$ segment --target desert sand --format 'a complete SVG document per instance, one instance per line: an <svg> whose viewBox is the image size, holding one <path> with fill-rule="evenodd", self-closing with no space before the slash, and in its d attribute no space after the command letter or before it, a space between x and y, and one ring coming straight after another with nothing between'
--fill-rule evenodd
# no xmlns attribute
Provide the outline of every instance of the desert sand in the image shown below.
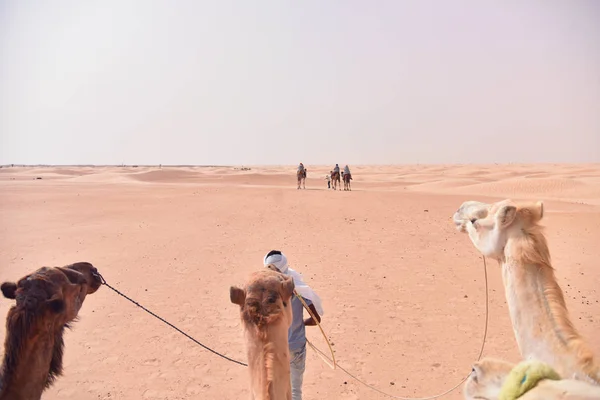
<svg viewBox="0 0 600 400"><path fill-rule="evenodd" d="M353 166L353 192L329 191L324 176L329 168L308 166L307 190L296 190L295 167L252 167L251 171L231 167L29 167L0 169L1 280L15 280L41 266L59 266L78 261L92 261L109 283L184 330L203 343L234 358L246 361L237 306L229 303L229 285L241 285L251 272L262 267L262 256L271 249L281 249L324 300L323 326L330 337L339 363L369 383L398 396L429 396L448 389L468 374L481 344L485 312L482 261L466 235L456 232L451 221L452 214L464 200L494 201L505 198L544 200L546 212L544 222L556 272L574 322L600 358L600 263L600 165L513 165ZM247 399L247 369L213 355L104 287L86 300L74 329L66 334L65 374L43 397L47 399ZM385 399L339 371L331 371L309 348L304 388L305 399ZM499 266L489 261L490 323L485 355L518 361L518 354L505 302ZM326 345L317 328L308 328L308 338L325 351ZM11 302L0 300L0 315L4 318ZM460 389L444 398L463 399Z"/></svg>

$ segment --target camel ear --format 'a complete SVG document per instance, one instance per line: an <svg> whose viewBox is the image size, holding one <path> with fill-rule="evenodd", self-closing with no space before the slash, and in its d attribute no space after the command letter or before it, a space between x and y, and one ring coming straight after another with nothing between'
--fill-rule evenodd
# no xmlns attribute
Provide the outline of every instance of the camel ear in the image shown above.
<svg viewBox="0 0 600 400"><path fill-rule="evenodd" d="M482 378L483 376L483 371L479 364L475 363L472 367L472 376L476 381Z"/></svg>
<svg viewBox="0 0 600 400"><path fill-rule="evenodd" d="M1 290L5 298L12 299L16 299L16 295L17 285L13 282L3 282L1 286Z"/></svg>
<svg viewBox="0 0 600 400"><path fill-rule="evenodd" d="M62 312L65 308L65 304L63 300L60 298L56 297L52 297L52 298L46 301L46 305L47 305L49 310L52 312L57 314Z"/></svg>
<svg viewBox="0 0 600 400"><path fill-rule="evenodd" d="M500 208L496 214L496 220L500 227L504 228L509 226L514 220L516 216L517 212L517 208L512 205L506 205Z"/></svg>
<svg viewBox="0 0 600 400"><path fill-rule="evenodd" d="M294 291L295 287L295 285L292 277L288 276L283 280L282 284L282 293L285 297L283 298L289 299L292 295Z"/></svg>
<svg viewBox="0 0 600 400"><path fill-rule="evenodd" d="M536 222L542 219L544 215L544 206L542 201L537 201L534 208L534 218Z"/></svg>
<svg viewBox="0 0 600 400"><path fill-rule="evenodd" d="M539 201L534 204L528 204L523 206L519 208L519 214L523 220L533 224L537 223L543 218L544 212L543 201Z"/></svg>
<svg viewBox="0 0 600 400"><path fill-rule="evenodd" d="M243 306L245 302L246 294L244 290L237 287L230 287L230 300L233 304L237 304L241 307Z"/></svg>

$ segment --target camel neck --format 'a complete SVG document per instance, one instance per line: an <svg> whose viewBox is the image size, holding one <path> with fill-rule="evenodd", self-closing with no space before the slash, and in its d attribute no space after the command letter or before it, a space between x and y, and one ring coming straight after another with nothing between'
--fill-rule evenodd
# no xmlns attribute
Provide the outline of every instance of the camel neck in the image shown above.
<svg viewBox="0 0 600 400"><path fill-rule="evenodd" d="M553 270L550 266L524 263L514 258L507 258L502 264L503 278L508 306L513 328L519 349L523 358L540 360L553 366L563 378L595 376L593 365L593 355L570 321L563 294L555 278Z"/></svg>
<svg viewBox="0 0 600 400"><path fill-rule="evenodd" d="M291 398L291 385L289 375L290 371L289 358L289 351L287 341L287 329L271 329L267 328L268 332L264 338L258 340L255 338L248 342L248 358L252 387L252 391L256 400L270 400Z"/></svg>
<svg viewBox="0 0 600 400"><path fill-rule="evenodd" d="M47 384L53 353L55 335L49 331L28 332L27 336L15 340L14 335L21 332L14 333L7 329L4 360L3 358L0 396L0 400L39 400ZM8 346L17 343L20 339L24 345L16 353L8 351Z"/></svg>

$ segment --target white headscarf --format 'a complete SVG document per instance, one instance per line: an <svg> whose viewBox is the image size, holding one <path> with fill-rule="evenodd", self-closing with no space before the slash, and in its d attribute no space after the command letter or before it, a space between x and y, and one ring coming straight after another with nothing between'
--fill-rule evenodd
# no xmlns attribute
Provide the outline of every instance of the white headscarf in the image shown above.
<svg viewBox="0 0 600 400"><path fill-rule="evenodd" d="M301 274L289 267L287 259L284 254L274 254L269 257L265 256L264 261L264 266L266 267L270 265L274 266L282 273L293 278L295 289L302 297L311 301L319 315L323 317L324 313L320 297L303 281Z"/></svg>

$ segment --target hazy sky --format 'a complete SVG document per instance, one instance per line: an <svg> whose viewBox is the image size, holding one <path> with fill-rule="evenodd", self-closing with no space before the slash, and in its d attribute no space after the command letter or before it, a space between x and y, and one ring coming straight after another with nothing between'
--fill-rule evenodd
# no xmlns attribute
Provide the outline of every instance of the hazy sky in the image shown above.
<svg viewBox="0 0 600 400"><path fill-rule="evenodd" d="M95 164L291 164L311 164L527 162L600 162L600 1L590 0L388 0L258 0L72 1L0 0L0 163Z"/></svg>

